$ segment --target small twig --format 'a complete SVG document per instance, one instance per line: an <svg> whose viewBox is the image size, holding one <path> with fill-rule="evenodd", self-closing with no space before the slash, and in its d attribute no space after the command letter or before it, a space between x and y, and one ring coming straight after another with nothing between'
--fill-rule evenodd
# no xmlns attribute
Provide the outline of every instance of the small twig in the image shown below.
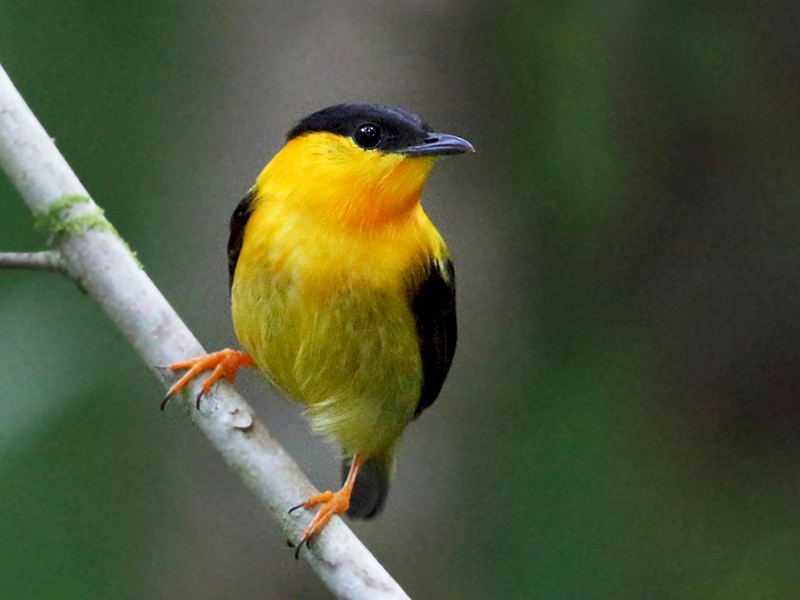
<svg viewBox="0 0 800 600"><path fill-rule="evenodd" d="M59 253L55 251L41 251L39 252L0 252L0 269L22 269L39 270L63 273L67 271Z"/></svg>

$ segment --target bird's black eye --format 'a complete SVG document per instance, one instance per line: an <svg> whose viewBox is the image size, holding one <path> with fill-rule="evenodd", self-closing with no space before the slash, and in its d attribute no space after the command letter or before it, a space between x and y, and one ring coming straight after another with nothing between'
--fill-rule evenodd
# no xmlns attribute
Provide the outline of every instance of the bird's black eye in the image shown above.
<svg viewBox="0 0 800 600"><path fill-rule="evenodd" d="M361 147L368 150L377 147L381 139L381 130L379 126L371 123L367 123L358 126L353 135L354 141Z"/></svg>

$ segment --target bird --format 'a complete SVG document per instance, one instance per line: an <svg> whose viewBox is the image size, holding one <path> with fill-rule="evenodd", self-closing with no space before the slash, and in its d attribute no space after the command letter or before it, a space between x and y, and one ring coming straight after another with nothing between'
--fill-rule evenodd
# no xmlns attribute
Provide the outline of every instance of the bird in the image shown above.
<svg viewBox="0 0 800 600"><path fill-rule="evenodd" d="M313 431L333 439L342 449L342 488L310 497L290 510L317 509L296 549L318 537L334 514L366 519L379 515L386 500L399 441L407 425L431 405L439 394L453 360L457 338L455 274L451 256L443 239L422 208L420 198L433 163L440 157L476 152L469 142L452 134L437 133L417 115L402 109L371 103L345 103L324 108L300 120L287 134L285 146L269 161L232 214L227 252L232 321L241 350L229 348L169 365L171 371L188 370L169 389L161 408L201 372L211 370L196 399L198 410L201 399L220 378L233 384L239 367L255 367L285 396L304 405Z"/></svg>

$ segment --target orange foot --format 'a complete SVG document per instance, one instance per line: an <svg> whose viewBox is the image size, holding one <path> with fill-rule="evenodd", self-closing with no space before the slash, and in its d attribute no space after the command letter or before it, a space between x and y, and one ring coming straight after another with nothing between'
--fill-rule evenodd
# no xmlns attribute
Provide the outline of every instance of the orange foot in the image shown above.
<svg viewBox="0 0 800 600"><path fill-rule="evenodd" d="M171 364L168 368L174 371L182 369L189 369L168 391L161 404L162 411L171 398L180 391L196 376L203 371L213 369L212 373L203 384L201 390L196 399L196 407L199 409L201 399L216 381L222 378L233 384L239 367L255 367L252 358L244 352L227 348L220 351L185 361Z"/></svg>
<svg viewBox="0 0 800 600"><path fill-rule="evenodd" d="M302 540L294 552L297 559L304 542L308 546L316 538L331 519L333 515L345 513L349 506L351 495L358 471L364 460L358 454L354 459L347 477L341 489L336 492L328 491L321 493L290 509L290 513L301 508L310 508L321 505L316 514L304 531Z"/></svg>

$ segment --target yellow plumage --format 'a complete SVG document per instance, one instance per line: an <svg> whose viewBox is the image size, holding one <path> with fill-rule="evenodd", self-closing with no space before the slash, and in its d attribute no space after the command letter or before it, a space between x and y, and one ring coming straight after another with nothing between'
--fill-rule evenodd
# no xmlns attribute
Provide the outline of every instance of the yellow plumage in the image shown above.
<svg viewBox="0 0 800 600"><path fill-rule="evenodd" d="M417 203L433 159L376 154L360 149L351 140L328 133L315 133L291 140L259 176L232 287L232 315L238 340L262 371L290 397L308 406L313 428L338 440L346 454L382 455L390 451L414 413L422 386L422 370L415 321L408 302L409 290L424 277L431 257L440 260L448 254L442 239Z"/></svg>
<svg viewBox="0 0 800 600"><path fill-rule="evenodd" d="M314 429L335 439L343 449L346 477L341 491L318 494L297 507L320 507L302 536L306 543L319 534L334 513L366 518L377 515L386 500L395 447L406 425L434 401L449 370L456 343L455 291L454 272L445 243L420 207L419 198L435 157L475 151L468 142L453 135L434 133L415 114L374 104L342 104L309 115L289 132L287 144L265 167L254 186L233 213L228 249L233 325L244 352L228 349L171 365L174 370L189 369L170 389L164 403L202 370L213 369L196 402L219 377L233 381L238 367L256 366L287 396L305 405Z"/></svg>

